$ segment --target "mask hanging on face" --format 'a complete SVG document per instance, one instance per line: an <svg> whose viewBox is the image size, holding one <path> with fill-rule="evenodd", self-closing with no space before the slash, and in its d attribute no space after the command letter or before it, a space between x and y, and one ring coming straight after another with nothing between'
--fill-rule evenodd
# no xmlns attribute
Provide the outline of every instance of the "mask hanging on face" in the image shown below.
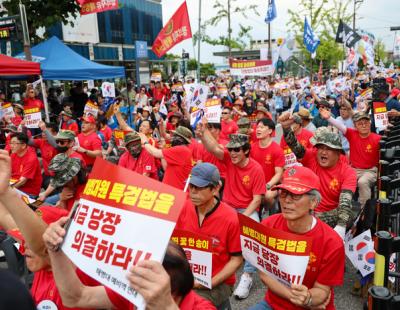
<svg viewBox="0 0 400 310"><path fill-rule="evenodd" d="M129 153L135 158L138 158L140 154L142 149L142 145L139 143L140 144L130 145L129 144L128 149Z"/></svg>

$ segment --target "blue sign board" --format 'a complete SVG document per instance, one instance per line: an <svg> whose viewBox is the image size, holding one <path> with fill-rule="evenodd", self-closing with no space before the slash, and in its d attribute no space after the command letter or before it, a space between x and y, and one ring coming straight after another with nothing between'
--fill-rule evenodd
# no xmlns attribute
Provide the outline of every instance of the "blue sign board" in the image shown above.
<svg viewBox="0 0 400 310"><path fill-rule="evenodd" d="M135 41L136 59L145 58L149 57L148 56L147 41Z"/></svg>

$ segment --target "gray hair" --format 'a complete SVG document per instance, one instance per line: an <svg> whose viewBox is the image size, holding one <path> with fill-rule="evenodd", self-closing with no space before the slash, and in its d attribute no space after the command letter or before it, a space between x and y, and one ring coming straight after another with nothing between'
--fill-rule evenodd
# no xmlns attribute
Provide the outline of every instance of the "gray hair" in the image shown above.
<svg viewBox="0 0 400 310"><path fill-rule="evenodd" d="M307 192L307 195L311 196L312 201L313 200L316 200L317 201L317 205L319 205L319 203L320 203L322 199L321 195L319 191L315 189L310 190L312 191Z"/></svg>

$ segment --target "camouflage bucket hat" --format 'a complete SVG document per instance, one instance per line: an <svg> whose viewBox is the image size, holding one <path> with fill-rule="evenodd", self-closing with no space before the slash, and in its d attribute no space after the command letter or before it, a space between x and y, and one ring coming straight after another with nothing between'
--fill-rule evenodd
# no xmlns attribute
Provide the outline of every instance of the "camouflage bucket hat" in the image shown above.
<svg viewBox="0 0 400 310"><path fill-rule="evenodd" d="M126 134L125 133L124 140L125 145L127 145L132 142L137 141L141 139L138 133L136 132L130 132Z"/></svg>
<svg viewBox="0 0 400 310"><path fill-rule="evenodd" d="M320 127L315 133L313 137L310 138L310 142L315 146L320 145L325 145L329 147L330 148L338 150L344 153L344 152L339 134L331 132L327 127Z"/></svg>
<svg viewBox="0 0 400 310"><path fill-rule="evenodd" d="M367 113L363 112L358 112L354 114L352 118L353 122L354 122L358 121L362 119L366 119L370 120L370 117Z"/></svg>
<svg viewBox="0 0 400 310"><path fill-rule="evenodd" d="M72 158L68 157L64 152L55 156L51 161L48 167L49 170L55 172L55 175L51 178L50 183L52 186L57 188L63 186L70 181L73 177L77 175L81 168L80 159L76 158Z"/></svg>
<svg viewBox="0 0 400 310"><path fill-rule="evenodd" d="M244 134L230 134L229 137L230 141L229 142L226 146L226 148L234 148L241 147L247 143L249 142L248 136Z"/></svg>
<svg viewBox="0 0 400 310"><path fill-rule="evenodd" d="M56 140L67 140L74 141L74 140L76 136L74 132L70 130L62 130L58 132L58 133L55 137Z"/></svg>
<svg viewBox="0 0 400 310"><path fill-rule="evenodd" d="M191 130L187 128L182 126L178 126L174 132L173 130L173 134L175 134L181 137L187 141L189 143L191 143L191 140L193 136Z"/></svg>
<svg viewBox="0 0 400 310"><path fill-rule="evenodd" d="M238 127L246 127L246 128L250 127L250 122L248 118L245 117L241 117L243 118L240 118L237 122Z"/></svg>

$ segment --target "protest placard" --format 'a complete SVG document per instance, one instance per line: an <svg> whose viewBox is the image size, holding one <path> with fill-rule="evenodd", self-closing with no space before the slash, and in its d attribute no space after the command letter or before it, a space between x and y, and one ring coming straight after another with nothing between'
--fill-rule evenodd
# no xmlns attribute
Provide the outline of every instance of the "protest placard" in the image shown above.
<svg viewBox="0 0 400 310"><path fill-rule="evenodd" d="M25 114L24 119L26 128L39 128L39 123L42 119L41 117L41 113L40 108L29 108L31 109L26 109L24 110Z"/></svg>
<svg viewBox="0 0 400 310"><path fill-rule="evenodd" d="M97 118L99 110L99 108L95 103L91 101L87 101L87 102L84 108L84 115L89 115L89 114Z"/></svg>
<svg viewBox="0 0 400 310"><path fill-rule="evenodd" d="M222 110L221 106L221 102L220 99L209 99L204 103L204 108L200 109L195 109L190 115L191 126L195 127L200 120L204 117L206 118L208 122L213 123L220 123Z"/></svg>
<svg viewBox="0 0 400 310"><path fill-rule="evenodd" d="M113 133L115 139L115 143L118 148L121 149L125 147L124 140L125 135L125 131L121 130L114 130Z"/></svg>
<svg viewBox="0 0 400 310"><path fill-rule="evenodd" d="M4 103L1 105L0 112L0 118L5 117L11 118L15 117L15 114L11 103Z"/></svg>
<svg viewBox="0 0 400 310"><path fill-rule="evenodd" d="M102 91L103 98L104 97L110 97L114 98L116 96L115 93L115 84L110 82L103 82L101 87Z"/></svg>
<svg viewBox="0 0 400 310"><path fill-rule="evenodd" d="M179 230L175 229L171 239L176 243L180 245L184 250L191 267L195 281L208 288L212 290L212 241L209 237L191 232L183 230Z"/></svg>
<svg viewBox="0 0 400 310"><path fill-rule="evenodd" d="M385 130L389 124L387 111L386 104L383 102L373 102L373 109L374 113L375 127L379 129L380 130Z"/></svg>
<svg viewBox="0 0 400 310"><path fill-rule="evenodd" d="M240 223L240 237L243 257L250 263L261 271L272 277L284 285L289 286L292 284L302 284L309 260L312 243L312 239L301 235L297 235L266 227L241 214L238 214Z"/></svg>
<svg viewBox="0 0 400 310"><path fill-rule="evenodd" d="M73 219L67 233L62 249L75 265L88 275L116 292L135 304L138 309L144 309L145 305L143 297L130 287L126 277L129 267L136 264L139 260L149 259L162 262L171 235L185 199L184 193L174 188L103 160L98 157L73 215Z"/></svg>
<svg viewBox="0 0 400 310"><path fill-rule="evenodd" d="M153 81L157 82L162 80L162 76L161 72L152 72L150 79L152 81Z"/></svg>

